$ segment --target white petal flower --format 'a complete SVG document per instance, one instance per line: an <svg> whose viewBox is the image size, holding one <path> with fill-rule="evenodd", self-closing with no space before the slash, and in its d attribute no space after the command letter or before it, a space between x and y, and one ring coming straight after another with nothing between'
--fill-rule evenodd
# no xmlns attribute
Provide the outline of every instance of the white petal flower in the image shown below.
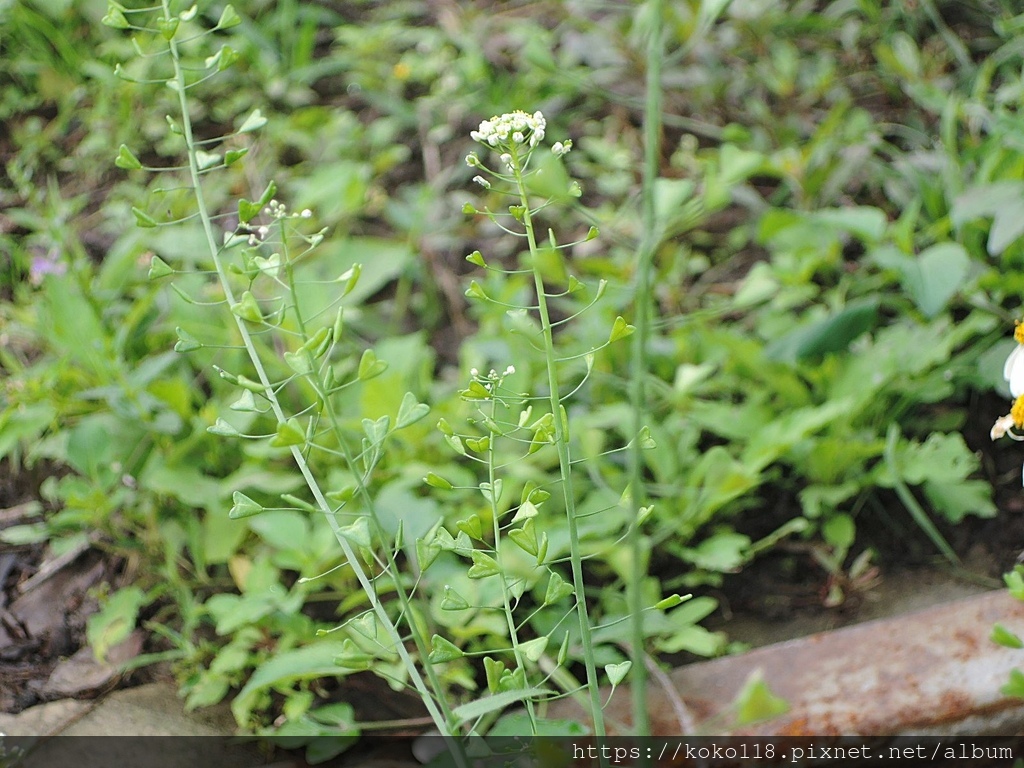
<svg viewBox="0 0 1024 768"><path fill-rule="evenodd" d="M1009 384L1011 395L1015 398L1019 397L1024 394L1024 346L1018 345L1010 354L1006 361L1003 374L1005 379Z"/></svg>

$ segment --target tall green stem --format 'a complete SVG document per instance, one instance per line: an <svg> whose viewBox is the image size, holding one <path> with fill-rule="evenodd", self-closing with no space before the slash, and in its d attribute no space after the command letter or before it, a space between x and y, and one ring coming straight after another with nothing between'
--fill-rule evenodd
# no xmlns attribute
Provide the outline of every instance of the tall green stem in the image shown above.
<svg viewBox="0 0 1024 768"><path fill-rule="evenodd" d="M539 256L529 204L529 200L518 156L513 155L511 164L523 212L523 222L528 242L544 342L550 406L555 426L555 443L559 461L561 481L569 531L570 557L587 682L596 736L605 736L606 732L594 657L592 636L586 600L576 509L572 481L568 419L560 397L552 329L543 279L539 266Z"/></svg>
<svg viewBox="0 0 1024 768"><path fill-rule="evenodd" d="M409 673L409 677L438 729L444 735L451 735L447 719L438 706L419 673L418 669L405 647L403 639L378 598L374 587L347 539L342 535L341 528L332 511L299 446L291 446L291 453L317 505L328 521L350 566ZM224 294L229 305L235 304L235 298L214 232L211 218L201 183L195 143L186 94L186 82L176 41L172 38L169 42L169 51L172 59L182 121L182 128L187 148L190 177L208 248ZM279 423L285 423L287 418L243 318L233 315L240 336L274 414ZM173 19L167 0L161 0L164 19Z"/></svg>
<svg viewBox="0 0 1024 768"><path fill-rule="evenodd" d="M639 523L640 509L646 504L646 491L643 474L643 448L635 437L640 433L646 418L645 378L647 369L646 346L649 337L651 309L650 292L653 257L657 243L654 185L659 173L661 121L662 0L650 0L648 5L650 24L647 52L646 96L644 120L644 168L642 190L643 221L645 234L638 254L634 300L634 322L636 329L632 342L632 371L631 404L634 418L633 443L629 458L632 494L632 524L629 531L629 545L631 553L631 576L626 590L631 614L631 663L630 678L634 735L650 736L650 721L646 695L646 640L643 627L644 610L642 588L646 572L646 549Z"/></svg>

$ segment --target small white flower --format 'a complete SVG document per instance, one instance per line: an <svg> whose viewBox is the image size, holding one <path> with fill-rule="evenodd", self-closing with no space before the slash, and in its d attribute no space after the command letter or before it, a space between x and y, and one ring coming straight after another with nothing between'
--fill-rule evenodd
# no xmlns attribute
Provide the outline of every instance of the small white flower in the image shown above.
<svg viewBox="0 0 1024 768"><path fill-rule="evenodd" d="M472 377L478 377L479 373L478 369L474 367L475 368L471 368L470 373Z"/></svg>
<svg viewBox="0 0 1024 768"><path fill-rule="evenodd" d="M470 152L466 157L466 162L469 167L479 167L481 164L479 158L475 152Z"/></svg>
<svg viewBox="0 0 1024 768"><path fill-rule="evenodd" d="M511 154L507 153L503 153L500 158L510 172L515 171L512 163L512 158Z"/></svg>
<svg viewBox="0 0 1024 768"><path fill-rule="evenodd" d="M571 140L567 140L566 142L556 142L552 147L552 151L557 157L561 157L567 154L572 148L573 144Z"/></svg>
<svg viewBox="0 0 1024 768"><path fill-rule="evenodd" d="M515 369L513 365L509 365L505 370L503 376L507 376L511 375L515 373Z"/></svg>
<svg viewBox="0 0 1024 768"><path fill-rule="evenodd" d="M311 210L307 208L303 210L300 214L302 218L307 218L305 219L311 218L312 214Z"/></svg>
<svg viewBox="0 0 1024 768"><path fill-rule="evenodd" d="M483 177L479 175L473 177L473 182L474 182L486 189L490 189L491 185L489 181Z"/></svg>
<svg viewBox="0 0 1024 768"><path fill-rule="evenodd" d="M269 233L269 227L264 225L258 228L257 232L259 239L264 240L268 237Z"/></svg>

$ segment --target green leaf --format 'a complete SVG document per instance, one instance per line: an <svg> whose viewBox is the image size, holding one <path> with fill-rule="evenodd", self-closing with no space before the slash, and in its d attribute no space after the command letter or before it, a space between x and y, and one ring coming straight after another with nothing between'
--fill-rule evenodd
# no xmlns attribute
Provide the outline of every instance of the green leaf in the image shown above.
<svg viewBox="0 0 1024 768"><path fill-rule="evenodd" d="M187 332L178 326L175 330L178 340L175 345L174 350L179 353L185 353L202 348L204 345Z"/></svg>
<svg viewBox="0 0 1024 768"><path fill-rule="evenodd" d="M893 247L880 248L872 253L872 257L880 266L898 271L904 288L924 315L932 319L945 309L948 303L964 285L969 274L970 258L964 248L957 243L946 242L931 246L914 259Z"/></svg>
<svg viewBox="0 0 1024 768"><path fill-rule="evenodd" d="M129 586L114 593L103 605L99 612L89 617L87 624L87 638L97 660L103 662L108 651L126 639L135 628L140 608L149 602L146 595L138 586Z"/></svg>
<svg viewBox="0 0 1024 768"><path fill-rule="evenodd" d="M613 688L623 681L629 672L632 666L632 662L628 660L618 663L608 664L603 667Z"/></svg>
<svg viewBox="0 0 1024 768"><path fill-rule="evenodd" d="M402 429L412 425L424 418L429 414L430 408L427 404L418 402L415 396L410 392L406 392L399 409L396 421L396 430Z"/></svg>
<svg viewBox="0 0 1024 768"><path fill-rule="evenodd" d="M1024 648L1024 641L1015 633L1009 630L1001 624L997 623L994 627L990 636L991 641L1003 646L1016 649Z"/></svg>
<svg viewBox="0 0 1024 768"><path fill-rule="evenodd" d="M466 256L466 261L483 268L486 268L486 263L481 254L479 250L477 250Z"/></svg>
<svg viewBox="0 0 1024 768"><path fill-rule="evenodd" d="M636 328L626 322L621 316L617 316L613 324L613 327L609 337L609 343L613 343L632 334Z"/></svg>
<svg viewBox="0 0 1024 768"><path fill-rule="evenodd" d="M328 640L319 640L311 645L291 650L280 651L270 656L254 672L231 704L231 709L238 722L249 722L249 716L257 702L260 694L266 689L283 683L292 684L298 681L336 676L338 672L337 658L345 652L345 645L341 642Z"/></svg>
<svg viewBox="0 0 1024 768"><path fill-rule="evenodd" d="M388 366L387 362L377 359L375 352L371 349L366 349L363 354L360 360L357 377L363 381L374 378L384 372Z"/></svg>
<svg viewBox="0 0 1024 768"><path fill-rule="evenodd" d="M467 572L467 576L472 579L480 579L489 577L497 574L501 571L498 563L492 558L484 553L477 550L472 550L471 557L473 564Z"/></svg>
<svg viewBox="0 0 1024 768"><path fill-rule="evenodd" d="M432 664L444 663L456 660L463 657L464 653L456 646L448 640L435 633L431 639L431 650L427 660Z"/></svg>
<svg viewBox="0 0 1024 768"><path fill-rule="evenodd" d="M261 110L257 108L246 118L235 133L241 134L248 133L256 131L266 125L267 119L262 115Z"/></svg>
<svg viewBox="0 0 1024 768"><path fill-rule="evenodd" d="M777 717L789 711L789 706L786 700L775 695L764 681L762 673L759 669L751 675L738 695L735 704L737 725L746 725Z"/></svg>
<svg viewBox="0 0 1024 768"><path fill-rule="evenodd" d="M159 222L143 210L133 206L131 210L136 220L136 225L141 228L154 228L159 226Z"/></svg>
<svg viewBox="0 0 1024 768"><path fill-rule="evenodd" d="M217 30L225 30L240 24L241 20L237 13L231 4L227 4L222 12L218 22L214 29Z"/></svg>
<svg viewBox="0 0 1024 768"><path fill-rule="evenodd" d="M989 233L987 248L990 255L998 256L1024 233L1024 184L1018 181L1002 181L991 184L985 184L972 187L956 198L950 212L950 220L959 228L964 224L975 219L992 216L993 223Z"/></svg>
<svg viewBox="0 0 1024 768"><path fill-rule="evenodd" d="M792 363L847 349L854 340L875 326L877 319L877 310L878 304L876 300L852 303L846 308L821 320L814 321L791 331L767 346L764 351L764 356L770 360Z"/></svg>
<svg viewBox="0 0 1024 768"><path fill-rule="evenodd" d="M293 417L284 422L278 424L275 437L271 440L270 445L273 447L286 447L305 444L306 440L305 435L300 424L297 419Z"/></svg>
<svg viewBox="0 0 1024 768"><path fill-rule="evenodd" d="M454 709L453 713L459 722L474 721L490 712L499 711L518 702L530 699L535 700L548 696L553 692L549 689L533 688L524 688L516 690L509 691L477 699Z"/></svg>
<svg viewBox="0 0 1024 768"><path fill-rule="evenodd" d="M232 496L233 505L229 511L228 517L231 519L240 519L254 516L260 514L265 511L264 507L246 495L236 490Z"/></svg>
<svg viewBox="0 0 1024 768"><path fill-rule="evenodd" d="M125 144L121 144L119 148L118 154L114 164L119 168L127 170L135 170L143 168L143 165Z"/></svg>
<svg viewBox="0 0 1024 768"><path fill-rule="evenodd" d="M241 300L231 305L231 312L241 319L254 323L263 323L263 318L257 302L253 294L249 291L245 291L242 296Z"/></svg>

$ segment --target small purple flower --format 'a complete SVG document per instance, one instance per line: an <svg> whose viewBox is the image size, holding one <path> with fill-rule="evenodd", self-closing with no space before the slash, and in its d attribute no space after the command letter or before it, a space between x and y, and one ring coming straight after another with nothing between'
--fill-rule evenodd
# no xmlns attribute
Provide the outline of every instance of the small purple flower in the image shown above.
<svg viewBox="0 0 1024 768"><path fill-rule="evenodd" d="M67 270L67 266L59 257L59 252L54 248L44 255L35 255L32 259L29 272L29 279L32 285L37 286L41 284L45 276L50 275L60 276L65 274Z"/></svg>

